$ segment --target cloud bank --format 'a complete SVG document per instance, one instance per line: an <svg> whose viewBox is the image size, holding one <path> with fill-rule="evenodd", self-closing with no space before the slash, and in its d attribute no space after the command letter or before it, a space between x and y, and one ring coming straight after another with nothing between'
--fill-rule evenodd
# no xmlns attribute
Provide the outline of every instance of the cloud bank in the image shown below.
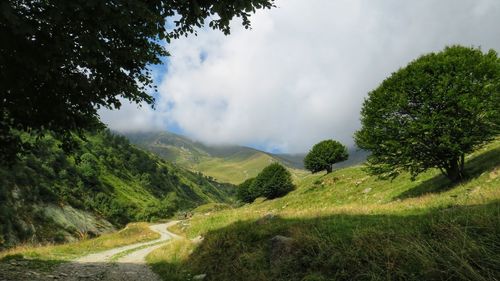
<svg viewBox="0 0 500 281"><path fill-rule="evenodd" d="M162 75L155 112L126 108L115 113L101 112L102 118L111 128L124 131L175 126L187 135L209 144L243 144L291 153L307 151L311 145L323 139L334 138L349 145L353 144L352 135L359 126L359 114L364 98L388 75L422 54L443 49L446 45L457 44L500 50L500 0L444 0L440 1L358 0L314 0L310 1L292 0L277 1L278 8L259 12L252 18L253 30L245 30L235 23L231 36L225 37L219 32L203 29L195 36L180 39L167 46L172 55L158 75Z"/></svg>

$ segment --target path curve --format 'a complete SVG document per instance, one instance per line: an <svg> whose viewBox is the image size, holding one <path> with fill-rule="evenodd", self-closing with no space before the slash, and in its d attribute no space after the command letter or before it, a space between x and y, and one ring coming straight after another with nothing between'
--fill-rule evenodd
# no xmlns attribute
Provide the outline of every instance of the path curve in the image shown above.
<svg viewBox="0 0 500 281"><path fill-rule="evenodd" d="M165 242L171 239L176 239L181 237L168 231L167 228L177 223L179 221L173 221L168 223L151 225L150 229L160 234L160 238L152 241L133 244L97 253L91 254L62 265L52 274L60 280L75 281L105 280L107 281L124 280L158 281L162 280L149 268L145 261L145 257L154 250L164 245ZM115 261L111 261L112 257L118 254L131 251Z"/></svg>

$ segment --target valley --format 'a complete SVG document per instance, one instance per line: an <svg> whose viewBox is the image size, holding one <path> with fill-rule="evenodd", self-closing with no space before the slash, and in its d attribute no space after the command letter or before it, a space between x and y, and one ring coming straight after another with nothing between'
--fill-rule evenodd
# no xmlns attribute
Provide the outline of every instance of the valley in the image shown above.
<svg viewBox="0 0 500 281"><path fill-rule="evenodd" d="M79 149L67 155L60 147L60 142L50 135L38 140L32 140L37 149L22 158L12 166L0 168L0 248L6 248L25 243L59 243L92 237L114 231L132 221L150 221L173 216L176 212L187 211L201 204L213 202L231 202L235 191L234 186L217 182L202 175L178 167L132 145L124 138L105 131L98 133L88 133L85 139L75 138L79 145Z"/></svg>
<svg viewBox="0 0 500 281"><path fill-rule="evenodd" d="M500 281L500 0L383 1L187 0L96 0L4 0L0 2L0 281L449 281Z"/></svg>
<svg viewBox="0 0 500 281"><path fill-rule="evenodd" d="M193 217L170 226L169 230L177 235L178 239L154 247L144 258L160 280L187 280L195 276L207 280L327 280L334 275L336 280L369 279L402 278L406 280L440 279L449 276L456 280L496 280L500 263L497 241L500 229L500 183L500 141L496 140L467 157L466 169L470 177L458 185L452 184L436 170L429 171L412 182L407 174L393 181L378 179L365 173L362 166L347 167L328 174L307 175L296 181L297 189L284 197L272 200L257 199L254 203L238 206L222 203L203 205L192 210ZM13 262L24 264L39 274L53 276L62 265L85 253L81 247L68 245L41 248L19 248L2 253L0 265L5 266ZM133 272L140 272L141 262L135 261ZM131 251L141 253L142 247L128 246ZM73 254L61 254L71 248Z"/></svg>
<svg viewBox="0 0 500 281"><path fill-rule="evenodd" d="M307 174L303 165L304 154L274 154L265 152L252 148L241 146L210 146L170 132L153 132L149 133L128 133L124 134L131 142L142 148L152 152L164 159L190 170L200 172L215 179L220 182L225 182L233 184L240 184L245 180L254 177L264 168L271 163L278 162L286 166L292 173L295 178L299 178ZM365 161L368 153L352 148L350 151L350 159L344 162L334 165L334 168L339 168L359 164Z"/></svg>

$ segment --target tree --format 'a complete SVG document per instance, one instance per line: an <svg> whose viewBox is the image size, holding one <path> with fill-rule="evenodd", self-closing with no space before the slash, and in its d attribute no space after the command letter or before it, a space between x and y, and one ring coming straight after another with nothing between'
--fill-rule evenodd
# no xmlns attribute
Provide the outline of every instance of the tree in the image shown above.
<svg viewBox="0 0 500 281"><path fill-rule="evenodd" d="M365 101L361 113L362 128L355 134L355 141L360 148L371 151L368 161L368 170L383 177L395 177L403 171L409 171L413 178L430 168L437 168L452 181L460 181L464 176L464 156L499 134L500 112L500 61L494 49L484 54L480 49L457 46L451 46L438 53L432 53L422 56L391 75L376 89L371 92Z"/></svg>
<svg viewBox="0 0 500 281"><path fill-rule="evenodd" d="M316 173L324 170L328 173L332 172L332 165L339 162L344 161L348 159L348 155L347 148L339 142L334 140L325 140L320 142L313 146L313 147L306 156L304 160L304 164L305 168L313 173Z"/></svg>
<svg viewBox="0 0 500 281"><path fill-rule="evenodd" d="M273 163L268 166L261 171L257 176L253 182L250 187L250 194L253 198L252 201L258 197L265 197L268 199L272 199L284 196L295 188L292 181L290 172L279 163Z"/></svg>
<svg viewBox="0 0 500 281"><path fill-rule="evenodd" d="M22 149L22 142L15 130L21 130L42 135L47 129L64 138L66 145L70 140L71 131L81 132L82 130L99 126L97 110L101 108L120 108L122 100L141 103L153 104L153 97L149 94L154 87L149 66L160 63L162 57L168 55L163 45L174 39L194 33L208 21L208 26L229 35L231 19L240 17L245 28L250 28L249 16L257 10L274 7L273 0L208 0L204 1L188 0L183 1L157 0L148 1L74 0L70 1L60 0L37 1L33 0L8 0L0 2L0 161L4 160ZM174 30L167 30L167 19L173 19Z"/></svg>
<svg viewBox="0 0 500 281"><path fill-rule="evenodd" d="M249 203L253 202L256 198L251 194L250 189L255 179L256 178L251 178L246 180L242 183L238 185L237 190L237 197L240 201L244 202Z"/></svg>
<svg viewBox="0 0 500 281"><path fill-rule="evenodd" d="M83 179L86 183L94 185L98 183L98 178L100 174L100 171L98 162L96 158L93 154L86 152L80 157L80 161L78 165L78 168L81 175Z"/></svg>

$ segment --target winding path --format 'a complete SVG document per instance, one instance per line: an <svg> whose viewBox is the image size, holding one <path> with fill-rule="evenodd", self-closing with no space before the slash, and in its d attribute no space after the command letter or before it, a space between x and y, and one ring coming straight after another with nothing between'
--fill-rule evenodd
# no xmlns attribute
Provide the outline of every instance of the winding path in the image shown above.
<svg viewBox="0 0 500 281"><path fill-rule="evenodd" d="M165 242L171 239L179 238L179 236L168 231L167 227L174 225L177 221L149 226L152 230L160 234L160 238L152 241L134 244L113 249L98 253L87 255L72 262L63 264L54 271L53 276L60 280L76 281L87 280L107 280L105 281L124 280L159 281L161 280L149 267L145 261L145 257L154 250L164 245ZM112 258L118 255L121 256L117 259L112 261Z"/></svg>

